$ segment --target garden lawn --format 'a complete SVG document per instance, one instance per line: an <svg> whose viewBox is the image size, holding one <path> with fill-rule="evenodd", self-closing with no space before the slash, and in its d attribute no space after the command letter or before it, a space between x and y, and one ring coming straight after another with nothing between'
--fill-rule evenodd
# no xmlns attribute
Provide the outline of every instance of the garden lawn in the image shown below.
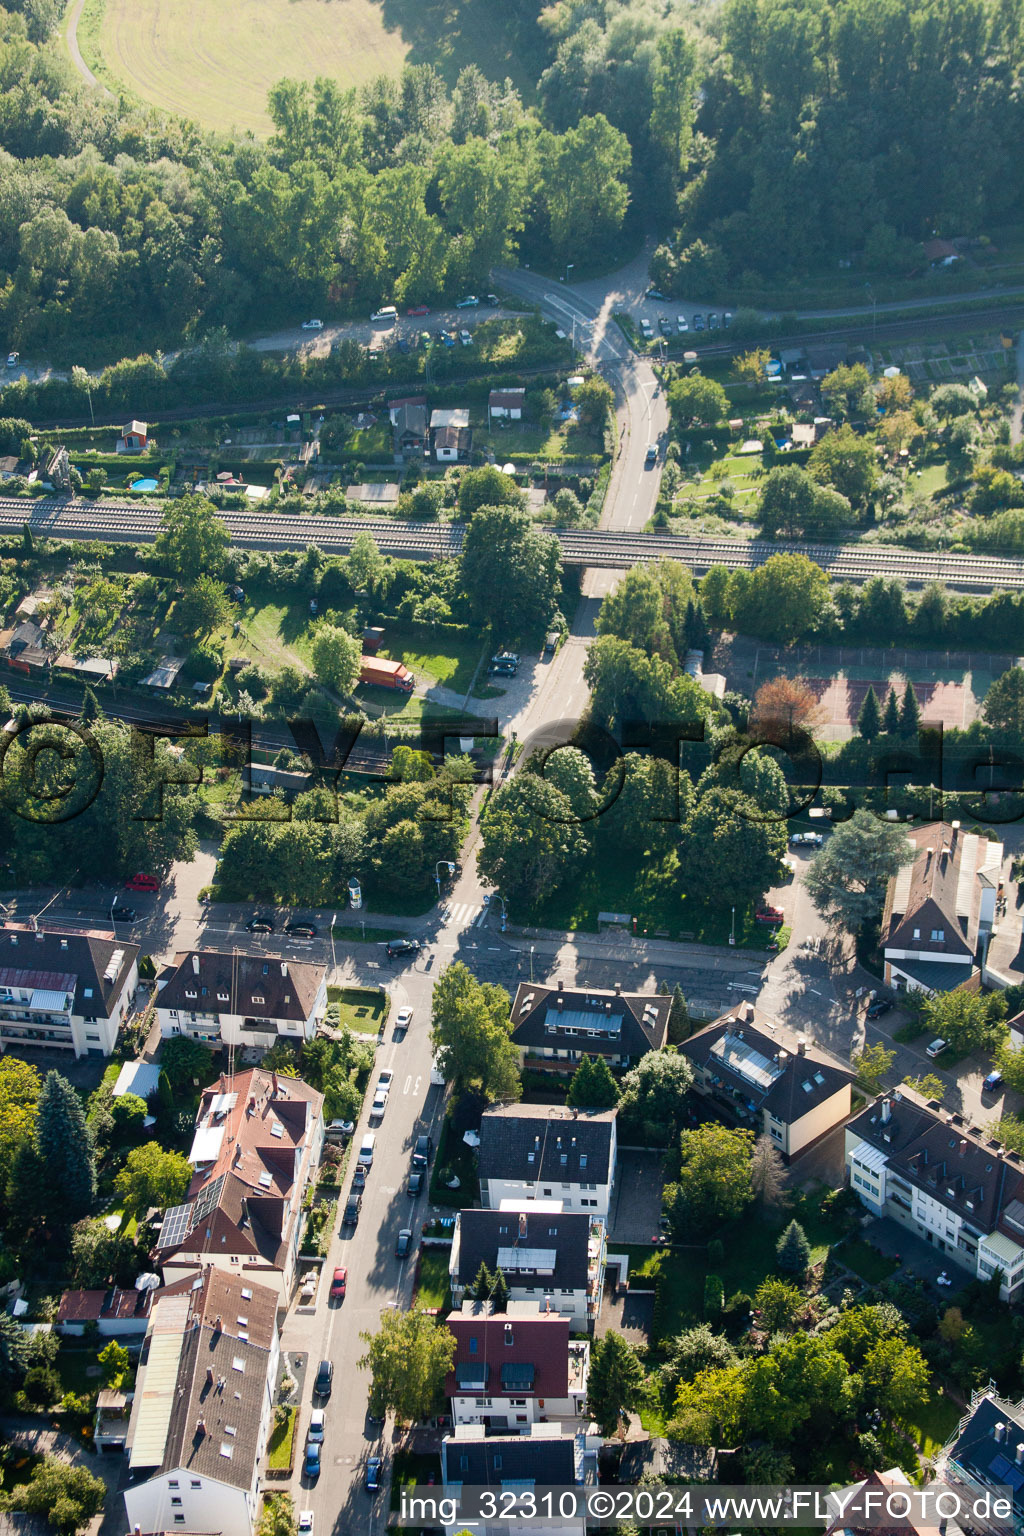
<svg viewBox="0 0 1024 1536"><path fill-rule="evenodd" d="M930 1400L914 1417L913 1422L907 1422L906 1427L924 1458L935 1458L958 1425L964 1409L943 1393L933 1390Z"/></svg>
<svg viewBox="0 0 1024 1536"><path fill-rule="evenodd" d="M851 1269L868 1283L874 1285L889 1277L899 1266L897 1262L878 1252L861 1239L852 1239L843 1244L837 1255L841 1262Z"/></svg>
<svg viewBox="0 0 1024 1536"><path fill-rule="evenodd" d="M293 1446L297 1424L298 1408L290 1405L286 1411L287 1415L279 1424L275 1419L268 1445L268 1467L275 1470L286 1470L293 1464Z"/></svg>
<svg viewBox="0 0 1024 1536"><path fill-rule="evenodd" d="M405 637L399 632L389 629L387 645L380 652L382 657L403 663L418 681L425 681L446 687L459 694L464 694L468 691L484 650L478 638L458 638L440 637L440 643L429 650L420 649L424 642L421 638Z"/></svg>
<svg viewBox="0 0 1024 1536"><path fill-rule="evenodd" d="M415 1303L422 1307L446 1312L450 1306L450 1289L449 1272L450 1248L423 1248L420 1252L414 1298Z"/></svg>
<svg viewBox="0 0 1024 1536"><path fill-rule="evenodd" d="M384 1021L387 997L383 989L371 988L350 988L328 987L328 1003L338 1003L340 1027L348 1026L356 1032L375 1033Z"/></svg>

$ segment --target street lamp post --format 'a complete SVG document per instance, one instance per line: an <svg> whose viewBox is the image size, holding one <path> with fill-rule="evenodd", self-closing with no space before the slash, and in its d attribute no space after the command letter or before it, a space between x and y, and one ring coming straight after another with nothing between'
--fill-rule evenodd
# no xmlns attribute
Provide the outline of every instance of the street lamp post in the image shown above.
<svg viewBox="0 0 1024 1536"><path fill-rule="evenodd" d="M564 281L569 282L569 276L570 272L574 269L575 263L567 263L566 268L565 277Z"/></svg>
<svg viewBox="0 0 1024 1536"><path fill-rule="evenodd" d="M535 946L531 944L530 949L530 964L531 986L534 982L534 972L533 961Z"/></svg>
<svg viewBox="0 0 1024 1536"><path fill-rule="evenodd" d="M337 913L332 911L330 930L330 937L332 956L332 976L336 969L335 934L335 928Z"/></svg>
<svg viewBox="0 0 1024 1536"><path fill-rule="evenodd" d="M732 923L729 942L731 947L735 945L735 906L733 906L731 910L732 916Z"/></svg>
<svg viewBox="0 0 1024 1536"><path fill-rule="evenodd" d="M449 875L455 874L455 863L445 860L437 860L435 867L435 880L437 887L439 900L441 892L441 878L440 871L443 866L447 871Z"/></svg>
<svg viewBox="0 0 1024 1536"><path fill-rule="evenodd" d="M874 293L872 285L866 282L864 288L871 300L873 308L873 315L872 338L874 344L876 340L877 328L877 299Z"/></svg>

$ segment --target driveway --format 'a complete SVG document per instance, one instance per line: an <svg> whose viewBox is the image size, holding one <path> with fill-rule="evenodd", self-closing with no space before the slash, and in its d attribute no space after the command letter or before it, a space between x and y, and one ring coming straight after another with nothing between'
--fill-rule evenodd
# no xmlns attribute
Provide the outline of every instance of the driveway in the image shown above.
<svg viewBox="0 0 1024 1536"><path fill-rule="evenodd" d="M662 1201L663 1177L661 1154L653 1150L628 1148L619 1150L616 1183L609 1223L609 1242L613 1248L618 1244L649 1244L658 1233Z"/></svg>

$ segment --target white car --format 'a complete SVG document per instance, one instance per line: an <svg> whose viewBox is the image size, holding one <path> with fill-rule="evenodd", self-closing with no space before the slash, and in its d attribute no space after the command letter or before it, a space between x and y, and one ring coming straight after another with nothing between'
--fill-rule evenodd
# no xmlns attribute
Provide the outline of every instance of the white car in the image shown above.
<svg viewBox="0 0 1024 1536"><path fill-rule="evenodd" d="M410 1026L413 1016L413 1009L410 1007L404 1007L398 1011L395 1020L395 1028L406 1029Z"/></svg>
<svg viewBox="0 0 1024 1536"><path fill-rule="evenodd" d="M311 1413L307 1437L310 1442L323 1443L325 1436L325 1411L321 1409L314 1409Z"/></svg>
<svg viewBox="0 0 1024 1536"><path fill-rule="evenodd" d="M936 1038L929 1043L926 1048L926 1055L930 1058L936 1058L945 1050L947 1044L943 1038Z"/></svg>
<svg viewBox="0 0 1024 1536"><path fill-rule="evenodd" d="M463 346L471 346L473 339L471 332L465 329L460 331L460 339Z"/></svg>
<svg viewBox="0 0 1024 1536"><path fill-rule="evenodd" d="M314 1526L314 1513L309 1510L301 1511L298 1517L298 1524L297 1529L301 1536L311 1536Z"/></svg>
<svg viewBox="0 0 1024 1536"><path fill-rule="evenodd" d="M457 302L456 307L458 309L475 308L479 307L480 301L478 297L474 295L469 295Z"/></svg>
<svg viewBox="0 0 1024 1536"><path fill-rule="evenodd" d="M390 1090L394 1076L393 1069L385 1069L379 1075L377 1087L378 1091L382 1090L387 1094Z"/></svg>
<svg viewBox="0 0 1024 1536"><path fill-rule="evenodd" d="M388 1100L388 1092L378 1088L375 1093L370 1112L371 1117L375 1117L382 1118L385 1113Z"/></svg>
<svg viewBox="0 0 1024 1536"><path fill-rule="evenodd" d="M689 324L686 316L680 313L677 317L677 329L680 334L687 332L689 328Z"/></svg>
<svg viewBox="0 0 1024 1536"><path fill-rule="evenodd" d="M322 319L313 318L302 323L302 329L307 330L319 330L323 329L323 323Z"/></svg>
<svg viewBox="0 0 1024 1536"><path fill-rule="evenodd" d="M19 352L12 352L8 354L6 367L13 368L17 366L20 356Z"/></svg>

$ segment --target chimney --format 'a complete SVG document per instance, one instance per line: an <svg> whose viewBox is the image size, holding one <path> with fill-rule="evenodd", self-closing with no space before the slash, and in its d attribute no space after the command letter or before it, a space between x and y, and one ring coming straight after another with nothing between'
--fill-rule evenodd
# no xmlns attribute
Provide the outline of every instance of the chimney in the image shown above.
<svg viewBox="0 0 1024 1536"><path fill-rule="evenodd" d="M621 983L616 982L614 988L615 995L617 996L621 995Z"/></svg>
<svg viewBox="0 0 1024 1536"><path fill-rule="evenodd" d="M994 1438L996 1442L1001 1444L1005 1440L1006 1434L1006 1426L1004 1422L998 1421L994 1428Z"/></svg>
<svg viewBox="0 0 1024 1536"><path fill-rule="evenodd" d="M527 1235L527 1214L523 1212L519 1214L518 1225L518 1235L520 1239L525 1239Z"/></svg>
<svg viewBox="0 0 1024 1536"><path fill-rule="evenodd" d="M564 980L559 979L557 983L557 988L558 992L562 992L564 989Z"/></svg>
<svg viewBox="0 0 1024 1536"><path fill-rule="evenodd" d="M279 1091L279 1085L276 1070L272 1074L272 1094L276 1097Z"/></svg>
<svg viewBox="0 0 1024 1536"><path fill-rule="evenodd" d="M564 1001L564 997L559 993L556 998L556 1003L559 1010L563 1009ZM560 988L562 983L559 983Z"/></svg>
<svg viewBox="0 0 1024 1536"><path fill-rule="evenodd" d="M206 1382L208 1389L213 1387L215 1378L213 1368L208 1366L206 1374Z"/></svg>
<svg viewBox="0 0 1024 1536"><path fill-rule="evenodd" d="M1015 1453L1015 1460L1017 1465L1020 1466L1024 1465L1024 1442L1018 1442Z"/></svg>
<svg viewBox="0 0 1024 1536"><path fill-rule="evenodd" d="M194 974L198 976L200 969L200 959L198 953L193 953L192 960L192 966Z"/></svg>
<svg viewBox="0 0 1024 1536"><path fill-rule="evenodd" d="M288 972L287 963L288 962L282 961L280 967L282 976L287 977Z"/></svg>
<svg viewBox="0 0 1024 1536"><path fill-rule="evenodd" d="M604 1006L604 1010L606 1014L610 1014L612 1005L610 1000L606 1001Z"/></svg>
<svg viewBox="0 0 1024 1536"><path fill-rule="evenodd" d="M882 1102L881 1115L882 1124L888 1124L891 1118L892 1102L890 1098L886 1097Z"/></svg>
<svg viewBox="0 0 1024 1536"><path fill-rule="evenodd" d="M197 1423L196 1428L196 1433L197 1437L202 1438L206 1436L206 1426L204 1418L200 1418Z"/></svg>
<svg viewBox="0 0 1024 1536"><path fill-rule="evenodd" d="M222 1330L222 1318L219 1314L215 1320L214 1331L219 1334Z"/></svg>
<svg viewBox="0 0 1024 1536"><path fill-rule="evenodd" d="M805 1036L799 1035L797 1041L797 1054L802 1056L806 1055L807 1047L807 1041Z"/></svg>
<svg viewBox="0 0 1024 1536"><path fill-rule="evenodd" d="M963 1139L959 1141L958 1148L958 1153L962 1158L966 1153L968 1144L966 1140Z"/></svg>

